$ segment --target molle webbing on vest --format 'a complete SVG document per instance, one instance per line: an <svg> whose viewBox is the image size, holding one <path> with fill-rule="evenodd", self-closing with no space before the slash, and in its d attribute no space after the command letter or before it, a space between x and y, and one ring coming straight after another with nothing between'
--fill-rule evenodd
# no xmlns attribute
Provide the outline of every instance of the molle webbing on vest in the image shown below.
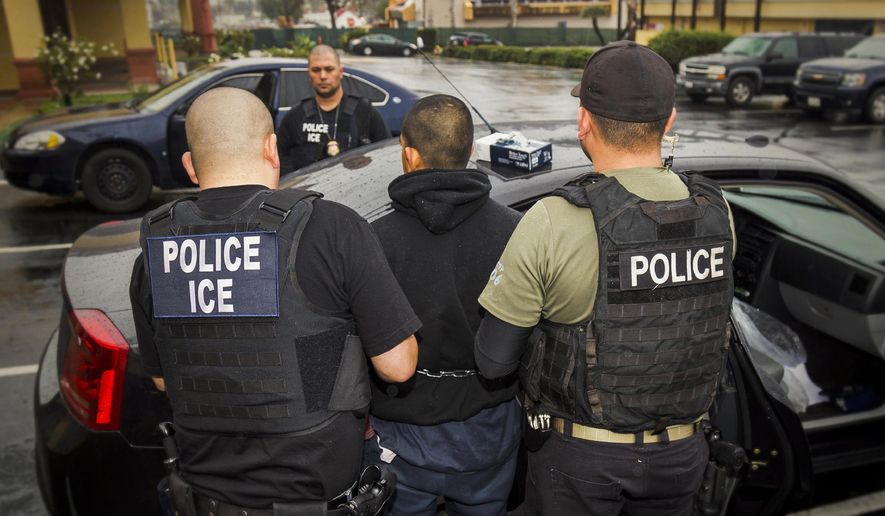
<svg viewBox="0 0 885 516"><path fill-rule="evenodd" d="M553 192L577 206L592 209L597 231L600 261L598 289L591 321L573 325L558 325L545 320L539 325L541 346L534 346L523 375L524 382L538 377L527 393L553 415L618 432L638 432L694 421L707 410L715 394L728 343L726 333L733 288L731 273L731 237L727 208L718 187L699 176L681 177L689 188L689 198L676 201L647 201L627 191L614 179L591 174ZM542 369L532 371L531 364Z"/></svg>
<svg viewBox="0 0 885 516"><path fill-rule="evenodd" d="M277 239L276 290L279 294L279 316L260 316L240 315L153 319L154 332L176 423L193 430L257 435L295 432L312 428L333 416L336 411L364 409L368 402L368 387L364 356L357 338L356 345L347 345L356 330L352 321L315 312L299 286L294 267L301 237L312 212L312 201L320 194L297 190L261 191L230 216L220 220L204 214L192 201L176 202L150 215L142 243L144 250L147 237L194 235L207 238L219 234L258 230ZM360 360L347 356L347 364L362 363L362 368L351 366L342 371L345 347L350 355L358 354Z"/></svg>

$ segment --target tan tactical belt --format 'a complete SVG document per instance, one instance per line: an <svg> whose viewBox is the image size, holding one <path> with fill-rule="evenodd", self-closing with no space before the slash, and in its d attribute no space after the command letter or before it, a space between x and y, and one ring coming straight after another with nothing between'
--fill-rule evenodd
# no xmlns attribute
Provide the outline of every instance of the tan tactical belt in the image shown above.
<svg viewBox="0 0 885 516"><path fill-rule="evenodd" d="M650 431L645 431L637 434L629 433L619 433L604 429L586 426L575 423L570 423L571 429L570 433L566 429L570 422L563 419L554 417L552 421L553 430L563 435L570 436L577 439L599 442L620 444L657 443L665 440L676 441L690 437L696 433L699 426L699 422L668 426L665 431L659 434L654 434ZM662 437L666 432L666 440Z"/></svg>

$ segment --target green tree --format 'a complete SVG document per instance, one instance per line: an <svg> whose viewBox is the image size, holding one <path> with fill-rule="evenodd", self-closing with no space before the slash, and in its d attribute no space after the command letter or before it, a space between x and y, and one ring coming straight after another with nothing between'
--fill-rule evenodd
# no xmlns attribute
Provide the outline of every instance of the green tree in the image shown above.
<svg viewBox="0 0 885 516"><path fill-rule="evenodd" d="M275 20L280 16L290 17L294 20L299 20L302 15L303 0L260 0L260 8L263 14L269 18Z"/></svg>

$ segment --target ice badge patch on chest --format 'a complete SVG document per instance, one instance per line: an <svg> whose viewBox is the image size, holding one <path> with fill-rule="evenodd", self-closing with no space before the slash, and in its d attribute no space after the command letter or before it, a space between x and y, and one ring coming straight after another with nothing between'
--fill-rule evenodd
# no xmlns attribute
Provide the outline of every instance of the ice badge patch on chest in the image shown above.
<svg viewBox="0 0 885 516"><path fill-rule="evenodd" d="M664 250L650 251L625 252L619 254L619 271L621 290L634 290L702 283L723 279L730 270L731 264L726 243L721 243L690 247L673 248Z"/></svg>
<svg viewBox="0 0 885 516"><path fill-rule="evenodd" d="M148 252L147 257L150 274L154 313L156 318L184 317L274 317L279 315L277 236L272 232L241 232L182 236L152 237L147 239Z"/></svg>

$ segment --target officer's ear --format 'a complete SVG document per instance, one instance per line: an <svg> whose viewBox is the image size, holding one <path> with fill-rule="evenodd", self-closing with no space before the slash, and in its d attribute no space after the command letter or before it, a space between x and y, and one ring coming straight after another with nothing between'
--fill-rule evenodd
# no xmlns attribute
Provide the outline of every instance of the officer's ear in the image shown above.
<svg viewBox="0 0 885 516"><path fill-rule="evenodd" d="M265 139L262 152L264 159L268 161L276 171L280 168L280 162L277 144L277 139L276 134L270 133Z"/></svg>
<svg viewBox="0 0 885 516"><path fill-rule="evenodd" d="M670 133L673 126L676 120L677 115L676 108L674 107L667 121L667 123L665 127L664 134L666 134Z"/></svg>
<svg viewBox="0 0 885 516"><path fill-rule="evenodd" d="M583 141L592 131L592 126L590 113L581 105L578 110L578 140Z"/></svg>
<svg viewBox="0 0 885 516"><path fill-rule="evenodd" d="M189 150L182 155L182 163L190 179L195 185L199 185L198 179L193 163L192 159L192 155Z"/></svg>

